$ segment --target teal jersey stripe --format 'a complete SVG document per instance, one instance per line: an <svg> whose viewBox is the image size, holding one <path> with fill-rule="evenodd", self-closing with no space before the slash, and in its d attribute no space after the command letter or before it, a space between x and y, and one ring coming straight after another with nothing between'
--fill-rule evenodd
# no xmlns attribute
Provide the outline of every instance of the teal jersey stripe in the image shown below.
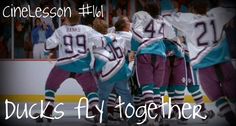
<svg viewBox="0 0 236 126"><path fill-rule="evenodd" d="M215 65L216 64L217 64L229 61L231 60L230 55L228 44L227 40L225 38L216 49L215 47L213 50L212 50L205 56L204 57L198 64L194 65L193 66L194 69L204 68Z"/></svg>

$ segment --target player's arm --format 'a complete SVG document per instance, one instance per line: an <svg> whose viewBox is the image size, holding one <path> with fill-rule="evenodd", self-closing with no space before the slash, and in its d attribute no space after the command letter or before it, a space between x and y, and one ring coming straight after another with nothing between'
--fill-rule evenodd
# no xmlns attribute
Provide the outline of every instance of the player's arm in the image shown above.
<svg viewBox="0 0 236 126"><path fill-rule="evenodd" d="M176 33L178 33L178 30L177 30L170 25L172 24L167 23L169 22L164 21L165 25L164 26L163 33L164 31L164 38L169 40L171 42L179 46L181 46L182 42L181 44L181 41L179 41L181 37L182 36L180 36Z"/></svg>
<svg viewBox="0 0 236 126"><path fill-rule="evenodd" d="M186 38L184 33L179 30L176 30L176 37L174 39L180 46L181 44L181 47L185 48L183 47L186 43L185 44L186 41L185 40Z"/></svg>
<svg viewBox="0 0 236 126"><path fill-rule="evenodd" d="M171 26L172 25L167 22L163 22L165 23L163 33L164 31L164 38L171 40L175 40L176 36L177 38L176 34L175 29Z"/></svg>
<svg viewBox="0 0 236 126"><path fill-rule="evenodd" d="M126 56L127 54L128 56L131 51L131 45L132 33L130 32L128 33L126 34L128 35L124 36L125 41L124 42L124 47L126 51L125 52Z"/></svg>
<svg viewBox="0 0 236 126"><path fill-rule="evenodd" d="M144 30L143 21L145 20L142 18L146 16L142 13L140 12L136 13L135 13L132 19L132 30L131 28L133 35L133 39L134 37L137 41L142 42L144 32L143 28Z"/></svg>
<svg viewBox="0 0 236 126"><path fill-rule="evenodd" d="M225 25L225 24L229 23L234 16L235 16L236 10L233 8L229 8L218 7L214 8L208 11L207 14L208 15L213 15L217 17L217 21L221 22L220 23Z"/></svg>
<svg viewBox="0 0 236 126"><path fill-rule="evenodd" d="M105 47L107 43L106 42L104 38L104 35L101 34L93 29L90 29L88 33L89 48L91 49L94 48L101 48Z"/></svg>
<svg viewBox="0 0 236 126"><path fill-rule="evenodd" d="M142 16L136 13L136 15L135 13L132 19L132 27L131 32L132 30L131 46L131 50L135 52L136 52L139 46L143 41L143 36L144 32L143 27L145 26L141 25L144 23L142 23L143 21Z"/></svg>
<svg viewBox="0 0 236 126"><path fill-rule="evenodd" d="M129 54L129 62L131 62L135 60L135 52L133 51L132 50Z"/></svg>
<svg viewBox="0 0 236 126"><path fill-rule="evenodd" d="M59 32L57 29L52 35L52 36L47 39L45 45L44 51L44 55L48 55L51 56L48 54L51 54L53 49L57 47L59 44L60 40L59 35L60 37Z"/></svg>
<svg viewBox="0 0 236 126"><path fill-rule="evenodd" d="M167 22L171 25L179 30L184 32L184 31L188 26L189 23L187 23L192 21L192 17L193 17L191 13L182 13L178 12L180 13L174 13L170 16L165 16L164 18L165 22Z"/></svg>
<svg viewBox="0 0 236 126"><path fill-rule="evenodd" d="M116 38L116 34L114 33L111 33L104 35L104 38L106 42L106 44L109 44L113 42Z"/></svg>

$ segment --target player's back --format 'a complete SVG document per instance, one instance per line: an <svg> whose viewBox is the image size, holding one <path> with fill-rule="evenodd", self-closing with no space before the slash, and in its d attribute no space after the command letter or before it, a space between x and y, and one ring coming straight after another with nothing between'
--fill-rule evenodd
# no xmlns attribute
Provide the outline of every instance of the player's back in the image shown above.
<svg viewBox="0 0 236 126"><path fill-rule="evenodd" d="M88 48L92 46L88 44L90 44L93 42L89 43L88 40L89 34L87 33L92 31L92 28L82 25L69 26L64 25L66 26L63 26L57 30L60 40L59 49L59 57L62 58L74 56L76 55L81 56L87 55L89 51Z"/></svg>
<svg viewBox="0 0 236 126"><path fill-rule="evenodd" d="M208 46L212 45L216 42L220 40L222 36L223 25L219 23L218 22L217 24L218 20L214 15L198 15L192 14L188 16L190 16L193 18L186 24L184 32L187 38L188 37L190 39L191 43L195 45L196 47L201 46Z"/></svg>
<svg viewBox="0 0 236 126"><path fill-rule="evenodd" d="M54 46L59 46L59 56L57 60L57 65L64 69L68 71L75 72L85 72L90 70L91 57L91 53L92 47L93 47L95 42L100 41L102 36L90 27L82 25L73 25L75 26L64 25L57 29L53 35L47 40L46 46L50 48ZM77 65L78 69L74 67ZM70 64L74 64L74 66L72 65Z"/></svg>
<svg viewBox="0 0 236 126"><path fill-rule="evenodd" d="M150 16L147 12L143 11L139 11L134 14L133 21L133 25L132 27L135 34L135 32L141 36L139 37L146 38L154 38L158 37L160 38L164 37L163 29L164 27L164 21L161 17L157 18L156 19Z"/></svg>
<svg viewBox="0 0 236 126"><path fill-rule="evenodd" d="M173 25L182 31L185 35L185 36L189 41L187 42L189 51L190 51L190 56L191 64L192 64L194 68L202 68L214 65L223 62L230 60L229 54L228 51L228 47L224 29L225 24L233 17L233 10L232 12L224 8L219 7L211 10L205 15L194 14L190 13L179 13L172 17L174 20L170 19L172 18L167 18Z"/></svg>
<svg viewBox="0 0 236 126"><path fill-rule="evenodd" d="M124 48L124 51L125 55L129 55L127 54L131 49L131 43L132 33L131 32L121 31L117 31L119 32L115 32L116 36L116 40L117 40L119 45L123 48Z"/></svg>
<svg viewBox="0 0 236 126"><path fill-rule="evenodd" d="M99 79L103 82L107 82L111 83L126 79L127 79L130 73L130 72L128 69L128 65L126 64L125 53L127 49L126 43L126 39L121 36L123 35L113 34L107 34L105 38L106 38L107 43L108 43L105 49L97 49L94 51L95 59L96 57L95 65L96 71L99 72Z"/></svg>
<svg viewBox="0 0 236 126"><path fill-rule="evenodd" d="M132 29L133 35L131 43L131 47L133 51L141 50L140 51L142 52L137 52L142 54L145 53L156 54L160 55L165 56L165 47L162 41L165 38L173 38L175 35L173 28L172 28L166 24L161 16L158 16L158 18L154 18L144 11L140 11L136 13L135 13L133 18L133 22ZM148 41L153 38L157 39L155 40L157 41Z"/></svg>

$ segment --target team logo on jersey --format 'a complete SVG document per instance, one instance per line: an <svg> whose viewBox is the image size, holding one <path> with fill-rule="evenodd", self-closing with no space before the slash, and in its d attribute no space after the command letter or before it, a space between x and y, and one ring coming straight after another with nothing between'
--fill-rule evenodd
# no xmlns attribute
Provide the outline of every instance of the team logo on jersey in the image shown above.
<svg viewBox="0 0 236 126"><path fill-rule="evenodd" d="M188 79L188 83L192 83L192 81L189 77Z"/></svg>
<svg viewBox="0 0 236 126"><path fill-rule="evenodd" d="M183 83L187 82L186 81L185 77L183 77L182 80Z"/></svg>

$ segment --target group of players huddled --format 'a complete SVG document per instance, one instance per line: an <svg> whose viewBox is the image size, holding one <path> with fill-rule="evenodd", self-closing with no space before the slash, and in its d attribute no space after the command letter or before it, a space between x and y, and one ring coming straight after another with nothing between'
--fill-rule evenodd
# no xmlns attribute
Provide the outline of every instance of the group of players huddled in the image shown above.
<svg viewBox="0 0 236 126"><path fill-rule="evenodd" d="M44 114L48 116L52 116L54 107L55 94L63 81L69 78L75 78L80 85L89 101L89 109L90 115L95 115L94 122L100 125L107 125L109 121L121 121L122 119L116 117L116 102L119 95L125 107L130 103L137 108L142 105L147 105L154 103L161 106L161 97L167 94L171 99L172 104L177 106L181 109L184 103L185 89L191 94L196 104L201 106L200 114L207 117L201 121L205 122L214 117L215 113L211 110L206 109L203 99L203 95L199 86L200 85L210 100L214 102L219 111L218 115L224 117L230 125L235 126L235 121L236 117L234 112L236 99L235 85L236 79L236 71L231 62L228 44L224 29L226 25L235 15L235 10L231 8L218 7L209 9L206 1L202 0L196 0L192 2L187 9L173 8L173 6L162 7L154 0L148 0L145 5L143 11L136 12L132 17L132 24L126 16L119 17L113 28L109 28L105 21L101 19L89 17L80 17L76 12L70 17L65 17L65 24L57 29L51 37L47 39L45 46L45 53L50 58L52 55L49 50L59 47L59 55L55 65L51 71L48 77L45 88L45 101L50 102ZM158 115L154 121L148 120L144 124L153 124L164 125L163 121L166 116L161 114L161 109L157 109L151 112ZM128 119L124 119L128 125L135 125L141 120L136 117ZM101 106L104 101L102 123L99 123L99 113L95 106ZM170 117L178 117L179 111L174 109ZM182 117L177 119L179 123L186 123L188 120ZM132 110L127 110L128 115L132 115ZM42 122L43 118L38 118L36 122Z"/></svg>

